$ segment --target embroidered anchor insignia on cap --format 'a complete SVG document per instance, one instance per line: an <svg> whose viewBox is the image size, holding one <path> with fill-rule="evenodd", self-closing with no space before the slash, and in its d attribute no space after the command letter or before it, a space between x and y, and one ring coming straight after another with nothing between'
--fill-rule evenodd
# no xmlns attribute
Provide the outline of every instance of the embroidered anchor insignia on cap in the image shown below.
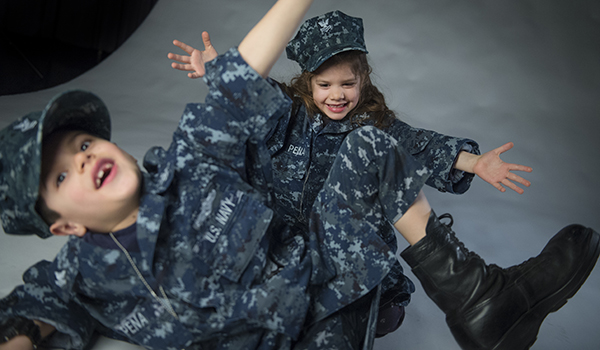
<svg viewBox="0 0 600 350"><path fill-rule="evenodd" d="M318 23L321 28L320 29L322 34L324 34L332 30L332 26L328 24L329 20L330 19L325 19L318 21Z"/></svg>

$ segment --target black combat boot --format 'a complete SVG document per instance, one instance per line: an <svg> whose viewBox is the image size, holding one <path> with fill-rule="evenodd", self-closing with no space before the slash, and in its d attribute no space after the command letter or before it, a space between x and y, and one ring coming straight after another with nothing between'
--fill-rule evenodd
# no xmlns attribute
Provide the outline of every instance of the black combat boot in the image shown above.
<svg viewBox="0 0 600 350"><path fill-rule="evenodd" d="M535 341L541 324L546 316L562 307L578 290L587 278L596 263L600 250L600 235L593 230L579 225L567 226L553 237L539 255L519 265L504 269L494 265L488 265L477 255L467 250L447 224L442 224L432 211L427 225L425 238L403 251L401 255L411 267L427 294L446 315L446 322L459 345L466 350L478 349L511 350L529 349Z"/></svg>

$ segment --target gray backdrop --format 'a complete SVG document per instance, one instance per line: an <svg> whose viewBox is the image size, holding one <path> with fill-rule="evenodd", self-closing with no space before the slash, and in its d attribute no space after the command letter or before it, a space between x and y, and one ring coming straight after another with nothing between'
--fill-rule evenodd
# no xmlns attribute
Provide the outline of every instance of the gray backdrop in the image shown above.
<svg viewBox="0 0 600 350"><path fill-rule="evenodd" d="M448 134L474 138L485 152L512 140L516 147L504 155L504 160L533 166L534 172L525 176L533 183L522 196L513 192L501 193L479 179L465 195L456 196L425 190L437 213L451 212L455 219L455 230L466 244L489 261L506 267L538 254L549 238L565 225L576 222L600 229L597 198L600 193L600 142L597 136L600 124L600 3L590 0L538 0L468 1L464 0L344 1L321 0L314 4L307 16L312 16L336 9L364 19L366 40L375 74L375 82L387 96L389 105L408 123ZM202 100L207 90L201 80L189 80L184 73L172 69L166 55L175 48L170 44L174 38L201 47L200 31L208 30L219 53L237 44L272 4L272 0L180 1L159 1L147 19L122 47L95 68L70 82L57 87L33 93L0 97L0 127L33 110L40 110L54 94L70 88L83 88L95 92L107 103L113 117L114 141L139 159L151 145L167 145L185 104ZM600 304L597 300L600 289L600 272L596 269L576 296L562 310L547 317L533 350L598 349L600 345ZM375 349L458 349L445 325L443 315L421 290L418 281L409 273L418 286L404 324L397 332L376 341ZM21 271L40 259L51 259L65 240L57 237L45 240L34 237L16 237L0 234L0 295L5 295L20 282ZM271 76L286 81L300 69L283 56ZM136 347L102 338L93 349L131 349Z"/></svg>

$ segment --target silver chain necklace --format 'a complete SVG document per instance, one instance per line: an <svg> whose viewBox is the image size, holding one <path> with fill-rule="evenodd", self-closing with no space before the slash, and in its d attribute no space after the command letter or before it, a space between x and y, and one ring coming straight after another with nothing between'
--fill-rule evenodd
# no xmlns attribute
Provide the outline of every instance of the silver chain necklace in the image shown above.
<svg viewBox="0 0 600 350"><path fill-rule="evenodd" d="M128 252L115 237L112 232L108 232L110 236L115 243L121 250L127 258L136 273L145 286L153 297L177 320L179 319L172 306L169 299L164 291L163 287L159 285L159 290L163 298L160 298L147 282L135 264L132 258Z"/></svg>

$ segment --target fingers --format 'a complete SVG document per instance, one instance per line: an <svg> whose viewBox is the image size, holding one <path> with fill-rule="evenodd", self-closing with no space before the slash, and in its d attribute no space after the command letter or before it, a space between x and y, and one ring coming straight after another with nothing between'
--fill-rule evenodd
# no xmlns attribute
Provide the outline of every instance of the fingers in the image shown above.
<svg viewBox="0 0 600 350"><path fill-rule="evenodd" d="M212 46L212 44L208 32L204 31L203 33L202 31L202 38L205 49L206 49Z"/></svg>
<svg viewBox="0 0 600 350"><path fill-rule="evenodd" d="M503 185L518 193L519 194L523 194L524 190L516 185L510 181L506 179L502 181ZM494 186L497 189L501 192L506 192L506 188L504 187L499 183L495 183Z"/></svg>
<svg viewBox="0 0 600 350"><path fill-rule="evenodd" d="M188 73L188 77L192 79L195 79L200 78L204 75L196 72L193 73Z"/></svg>
<svg viewBox="0 0 600 350"><path fill-rule="evenodd" d="M169 59L180 62L185 64L189 64L191 61L190 56L179 55L177 54L169 53L167 56Z"/></svg>
<svg viewBox="0 0 600 350"><path fill-rule="evenodd" d="M528 172L532 172L532 168L528 166L520 165L521 164L505 163L509 166L509 170L514 171L512 170ZM498 155L507 151L513 148L514 147L514 143L513 142L509 142L499 147L494 150Z"/></svg>
<svg viewBox="0 0 600 350"><path fill-rule="evenodd" d="M532 172L533 169L531 167L517 164L511 164L513 163L507 165L509 165L509 170L512 171L517 171Z"/></svg>
<svg viewBox="0 0 600 350"><path fill-rule="evenodd" d="M174 62L171 63L172 68L179 70L186 71L188 71L192 70L191 66L188 64L181 64Z"/></svg>
<svg viewBox="0 0 600 350"><path fill-rule="evenodd" d="M531 186L531 182L513 173L509 173L507 177L508 177L509 180L519 183L527 187Z"/></svg>
<svg viewBox="0 0 600 350"><path fill-rule="evenodd" d="M498 154L503 153L513 148L514 144L513 142L509 142L495 149L496 152L498 152Z"/></svg>
<svg viewBox="0 0 600 350"><path fill-rule="evenodd" d="M524 194L524 190L515 183L517 183L527 187L531 186L531 182L515 174L509 172L506 177L499 182L491 181L487 181L492 185L501 192L506 192L506 187L520 194Z"/></svg>
<svg viewBox="0 0 600 350"><path fill-rule="evenodd" d="M512 182L507 179L506 179L502 181L502 185L503 184L507 187L520 194L524 194L524 190L516 185Z"/></svg>
<svg viewBox="0 0 600 350"><path fill-rule="evenodd" d="M505 192L506 190L503 186L498 183L494 183L493 186L501 192Z"/></svg>
<svg viewBox="0 0 600 350"><path fill-rule="evenodd" d="M167 56L168 58L178 62L172 62L171 64L172 68L179 70L186 71L193 71L193 67L191 65L191 58L190 56L180 55L172 53L169 53Z"/></svg>
<svg viewBox="0 0 600 350"><path fill-rule="evenodd" d="M205 30L202 34L203 43L205 48L203 54L204 62L206 62L210 61L218 56L218 54L212 43L209 35Z"/></svg>
<svg viewBox="0 0 600 350"><path fill-rule="evenodd" d="M184 43L174 39L173 44L181 49L187 53L190 54L194 51L194 48Z"/></svg>

